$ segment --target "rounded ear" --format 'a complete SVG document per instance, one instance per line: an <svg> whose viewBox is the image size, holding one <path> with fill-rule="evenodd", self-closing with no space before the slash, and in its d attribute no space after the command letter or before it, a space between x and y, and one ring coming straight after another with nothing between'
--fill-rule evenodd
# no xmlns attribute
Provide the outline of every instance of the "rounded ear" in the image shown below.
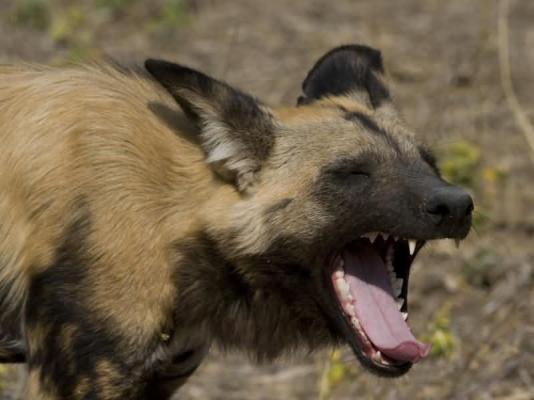
<svg viewBox="0 0 534 400"><path fill-rule="evenodd" d="M384 102L390 99L389 91L383 81L382 77L384 70L380 51L364 45L345 45L333 49L321 57L310 71L302 85L304 95L299 97L298 105L306 104L327 96L351 96L364 95L373 108L377 108Z"/></svg>
<svg viewBox="0 0 534 400"><path fill-rule="evenodd" d="M240 191L244 191L253 185L256 173L268 155L274 143L275 120L269 109L254 98L224 83L195 70L176 64L160 60L149 59L145 63L146 69L174 98L188 117L199 126L202 145L207 155L207 160L215 171L224 178L235 182Z"/></svg>

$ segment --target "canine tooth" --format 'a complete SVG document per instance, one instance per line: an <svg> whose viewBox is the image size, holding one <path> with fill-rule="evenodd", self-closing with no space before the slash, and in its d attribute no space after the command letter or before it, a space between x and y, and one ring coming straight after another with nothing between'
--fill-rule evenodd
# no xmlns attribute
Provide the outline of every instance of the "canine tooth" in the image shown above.
<svg viewBox="0 0 534 400"><path fill-rule="evenodd" d="M344 271L340 270L336 270L333 275L333 277L335 280L340 279L344 279Z"/></svg>
<svg viewBox="0 0 534 400"><path fill-rule="evenodd" d="M407 312L403 312L401 313L402 315L404 320L407 321L408 317L408 313Z"/></svg>
<svg viewBox="0 0 534 400"><path fill-rule="evenodd" d="M460 239L456 239L454 240L456 248L459 248L460 246Z"/></svg>
<svg viewBox="0 0 534 400"><path fill-rule="evenodd" d="M343 299L347 298L350 294L350 288L347 282L343 279L338 279L336 282L336 286L338 290L338 291Z"/></svg>
<svg viewBox="0 0 534 400"><path fill-rule="evenodd" d="M339 280L338 279L336 287L340 295L344 298L348 296L349 292L348 288L346 287L343 281Z"/></svg>
<svg viewBox="0 0 534 400"><path fill-rule="evenodd" d="M379 351L377 351L373 356L373 360L378 363L382 363L383 359L382 358L381 352Z"/></svg>
<svg viewBox="0 0 534 400"><path fill-rule="evenodd" d="M408 242L410 253L410 255L413 255L415 251L416 245L416 241L414 240L409 240Z"/></svg>
<svg viewBox="0 0 534 400"><path fill-rule="evenodd" d="M372 232L365 235L368 239L369 237L369 239L372 244L375 240L378 234L376 232Z"/></svg>
<svg viewBox="0 0 534 400"><path fill-rule="evenodd" d="M355 309L354 305L350 304L346 304L344 308L347 313L352 316L356 315L355 314Z"/></svg>
<svg viewBox="0 0 534 400"><path fill-rule="evenodd" d="M404 303L404 299L402 298L400 298L396 300L397 306L399 311L400 311Z"/></svg>

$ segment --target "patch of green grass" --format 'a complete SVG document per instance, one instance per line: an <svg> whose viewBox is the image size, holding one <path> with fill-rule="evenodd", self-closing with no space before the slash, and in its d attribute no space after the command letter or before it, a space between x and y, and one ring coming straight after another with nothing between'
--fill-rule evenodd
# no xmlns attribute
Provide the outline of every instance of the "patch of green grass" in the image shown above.
<svg viewBox="0 0 534 400"><path fill-rule="evenodd" d="M51 12L48 0L16 0L16 1L13 13L13 20L16 24L36 30L43 31L47 30L50 24L51 18Z"/></svg>
<svg viewBox="0 0 534 400"><path fill-rule="evenodd" d="M498 204L498 196L506 179L506 173L501 169L493 165L485 164L480 147L473 143L462 140L451 144L439 151L439 166L443 176L447 181L470 189L475 196L475 210L473 216L473 224L476 230L483 229L491 220L491 214L494 206Z"/></svg>
<svg viewBox="0 0 534 400"><path fill-rule="evenodd" d="M455 349L455 339L451 329L451 320L450 316L451 312L451 304L444 304L436 313L433 320L430 322L429 331L431 332L423 337L423 341L432 344L431 355L435 357L451 357Z"/></svg>
<svg viewBox="0 0 534 400"><path fill-rule="evenodd" d="M355 375L354 368L346 363L342 358L342 354L340 350L334 350L326 361L319 384L319 389L318 400L327 400L331 398L331 395L334 388Z"/></svg>
<svg viewBox="0 0 534 400"><path fill-rule="evenodd" d="M178 26L184 24L187 20L187 14L185 5L183 0L164 0L162 6L160 19L161 19L163 23L169 26Z"/></svg>
<svg viewBox="0 0 534 400"><path fill-rule="evenodd" d="M83 9L79 6L73 5L64 10L62 14L57 16L52 27L51 32L52 38L57 42L68 44L76 42L78 33L85 23L85 14Z"/></svg>
<svg viewBox="0 0 534 400"><path fill-rule="evenodd" d="M5 385L5 378L9 371L9 367L6 365L1 365L0 363L0 390L4 389Z"/></svg>
<svg viewBox="0 0 534 400"><path fill-rule="evenodd" d="M477 177L480 173L479 169L481 161L481 152L479 147L467 141L461 141L450 144L440 155L440 168L444 177L452 183L474 188Z"/></svg>

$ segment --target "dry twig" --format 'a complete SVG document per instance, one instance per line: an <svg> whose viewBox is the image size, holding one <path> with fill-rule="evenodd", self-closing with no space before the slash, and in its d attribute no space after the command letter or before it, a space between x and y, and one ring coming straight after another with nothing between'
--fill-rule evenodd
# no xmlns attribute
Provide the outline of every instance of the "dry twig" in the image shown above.
<svg viewBox="0 0 534 400"><path fill-rule="evenodd" d="M500 72L501 82L507 102L530 148L530 159L534 164L534 129L527 116L520 104L513 88L509 50L509 27L508 25L510 0L500 0L498 4L498 48Z"/></svg>

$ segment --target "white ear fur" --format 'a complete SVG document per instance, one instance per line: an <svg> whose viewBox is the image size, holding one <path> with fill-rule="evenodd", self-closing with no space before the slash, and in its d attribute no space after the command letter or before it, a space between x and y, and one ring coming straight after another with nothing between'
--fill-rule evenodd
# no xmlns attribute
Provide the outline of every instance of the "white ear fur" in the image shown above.
<svg viewBox="0 0 534 400"><path fill-rule="evenodd" d="M246 191L250 189L253 183L255 177L255 173L260 169L260 163L256 160L249 158L247 150L239 141L232 138L228 131L231 128L226 126L222 122L210 120L203 123L201 135L202 142L207 155L206 161L221 175L227 179L234 177L236 183L240 191Z"/></svg>
<svg viewBox="0 0 534 400"><path fill-rule="evenodd" d="M268 109L252 97L202 73L186 67L160 60L146 60L145 66L155 79L165 87L183 109L186 115L199 126L201 143L206 153L206 160L219 175L234 182L240 191L249 191L255 182L257 174L273 146L275 124L273 115Z"/></svg>
<svg viewBox="0 0 534 400"><path fill-rule="evenodd" d="M226 121L224 105L217 103L217 99L210 99L214 102L189 89L177 90L177 92L182 98L187 100L190 110L194 111L197 122L200 128L200 137L202 145L206 153L206 161L220 176L235 183L240 192L250 192L256 180L256 174L260 170L263 159L256 152L262 142L270 142L264 136L272 137L274 124L272 114L268 108L255 102L253 98L227 88L225 96L237 96L229 100L229 103L247 102L248 111L240 115L239 110L231 114L235 120ZM250 113L250 108L254 109L254 113ZM259 141L260 145L255 142Z"/></svg>

